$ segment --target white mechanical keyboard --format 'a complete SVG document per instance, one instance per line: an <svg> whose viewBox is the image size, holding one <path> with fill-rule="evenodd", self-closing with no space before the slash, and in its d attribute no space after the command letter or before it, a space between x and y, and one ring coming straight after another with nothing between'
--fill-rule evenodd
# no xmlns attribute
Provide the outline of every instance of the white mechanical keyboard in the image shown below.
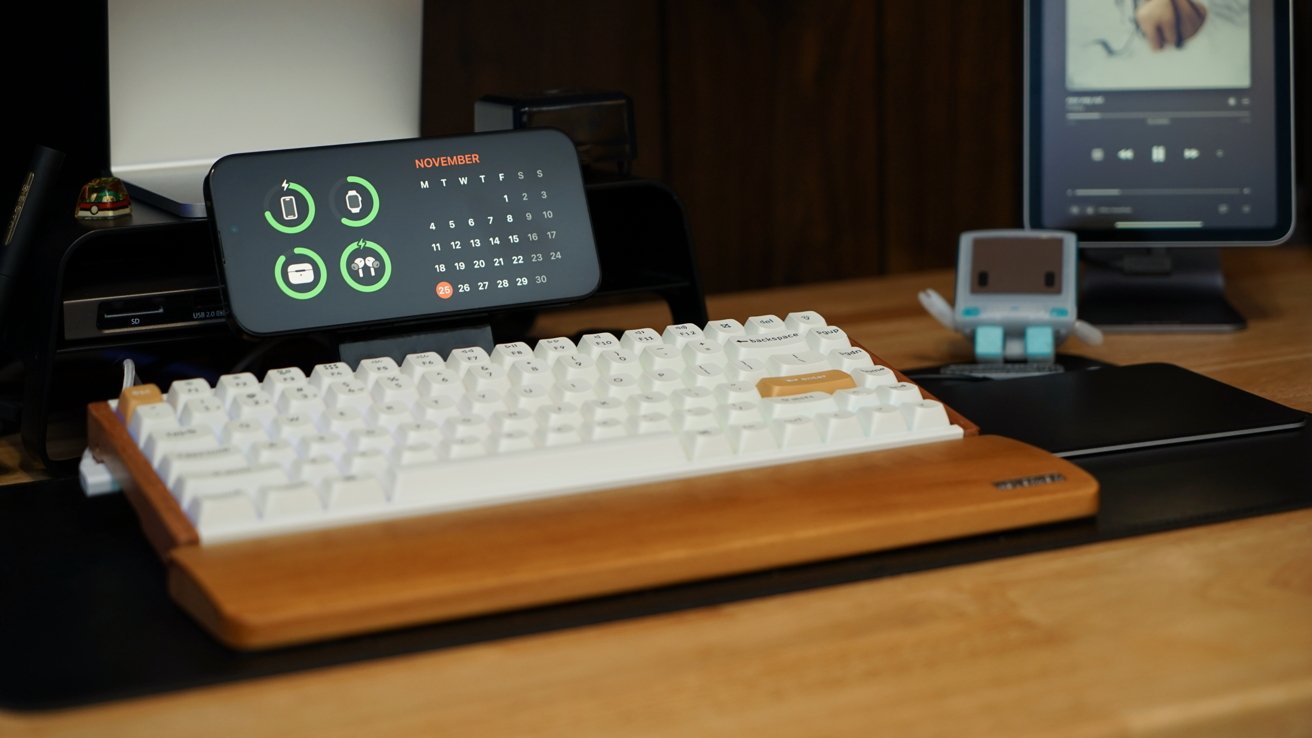
<svg viewBox="0 0 1312 738"><path fill-rule="evenodd" d="M445 357L432 352L408 355L399 363L389 358L366 359L354 368L343 363L269 370L261 379L249 373L225 374L214 386L202 379L175 381L164 396L150 384L129 389L116 405L134 441L206 543L350 524L848 454L962 437L962 428L951 423L944 408L850 343L846 333L810 311L711 322L583 336L577 343L565 338L455 350Z"/></svg>

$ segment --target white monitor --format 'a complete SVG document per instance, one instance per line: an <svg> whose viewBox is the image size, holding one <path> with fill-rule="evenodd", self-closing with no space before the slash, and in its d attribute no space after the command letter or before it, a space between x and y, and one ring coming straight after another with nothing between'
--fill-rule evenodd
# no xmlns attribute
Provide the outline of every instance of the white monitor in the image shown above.
<svg viewBox="0 0 1312 738"><path fill-rule="evenodd" d="M240 152L417 137L420 123L422 0L126 0L108 1L110 171L125 180L133 196L186 217L205 216L202 184L211 164L221 156Z"/></svg>

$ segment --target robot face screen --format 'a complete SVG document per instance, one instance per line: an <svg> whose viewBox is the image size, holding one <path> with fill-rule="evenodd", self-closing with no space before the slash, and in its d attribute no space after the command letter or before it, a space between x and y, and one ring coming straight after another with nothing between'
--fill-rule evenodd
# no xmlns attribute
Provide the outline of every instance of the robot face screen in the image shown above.
<svg viewBox="0 0 1312 738"><path fill-rule="evenodd" d="M1059 238L1001 238L979 238L973 242L971 261L971 293L976 294L998 294L1018 295L1060 294L1063 288L1063 241Z"/></svg>

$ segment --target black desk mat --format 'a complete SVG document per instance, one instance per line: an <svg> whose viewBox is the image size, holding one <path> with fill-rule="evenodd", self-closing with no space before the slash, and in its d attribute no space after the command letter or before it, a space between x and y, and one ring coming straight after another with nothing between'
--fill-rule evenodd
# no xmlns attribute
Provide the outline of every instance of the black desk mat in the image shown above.
<svg viewBox="0 0 1312 738"><path fill-rule="evenodd" d="M129 505L119 495L85 499L72 478L0 488L0 664L0 709L35 710L81 705L414 652L431 650L797 591L1146 533L1312 506L1312 430L1304 429L1075 459L1098 478L1103 488L1098 518L604 598L252 654L229 650L210 638L167 598L163 567L145 543Z"/></svg>

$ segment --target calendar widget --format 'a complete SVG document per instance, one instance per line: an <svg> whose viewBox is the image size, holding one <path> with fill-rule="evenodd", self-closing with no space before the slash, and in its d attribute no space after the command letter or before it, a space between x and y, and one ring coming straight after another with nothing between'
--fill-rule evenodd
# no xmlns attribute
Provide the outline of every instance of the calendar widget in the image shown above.
<svg viewBox="0 0 1312 738"><path fill-rule="evenodd" d="M217 161L206 182L206 195L219 253L231 316L245 333L261 335L399 321L412 321L577 300L595 291L600 274L577 156L571 140L549 128L233 155Z"/></svg>

